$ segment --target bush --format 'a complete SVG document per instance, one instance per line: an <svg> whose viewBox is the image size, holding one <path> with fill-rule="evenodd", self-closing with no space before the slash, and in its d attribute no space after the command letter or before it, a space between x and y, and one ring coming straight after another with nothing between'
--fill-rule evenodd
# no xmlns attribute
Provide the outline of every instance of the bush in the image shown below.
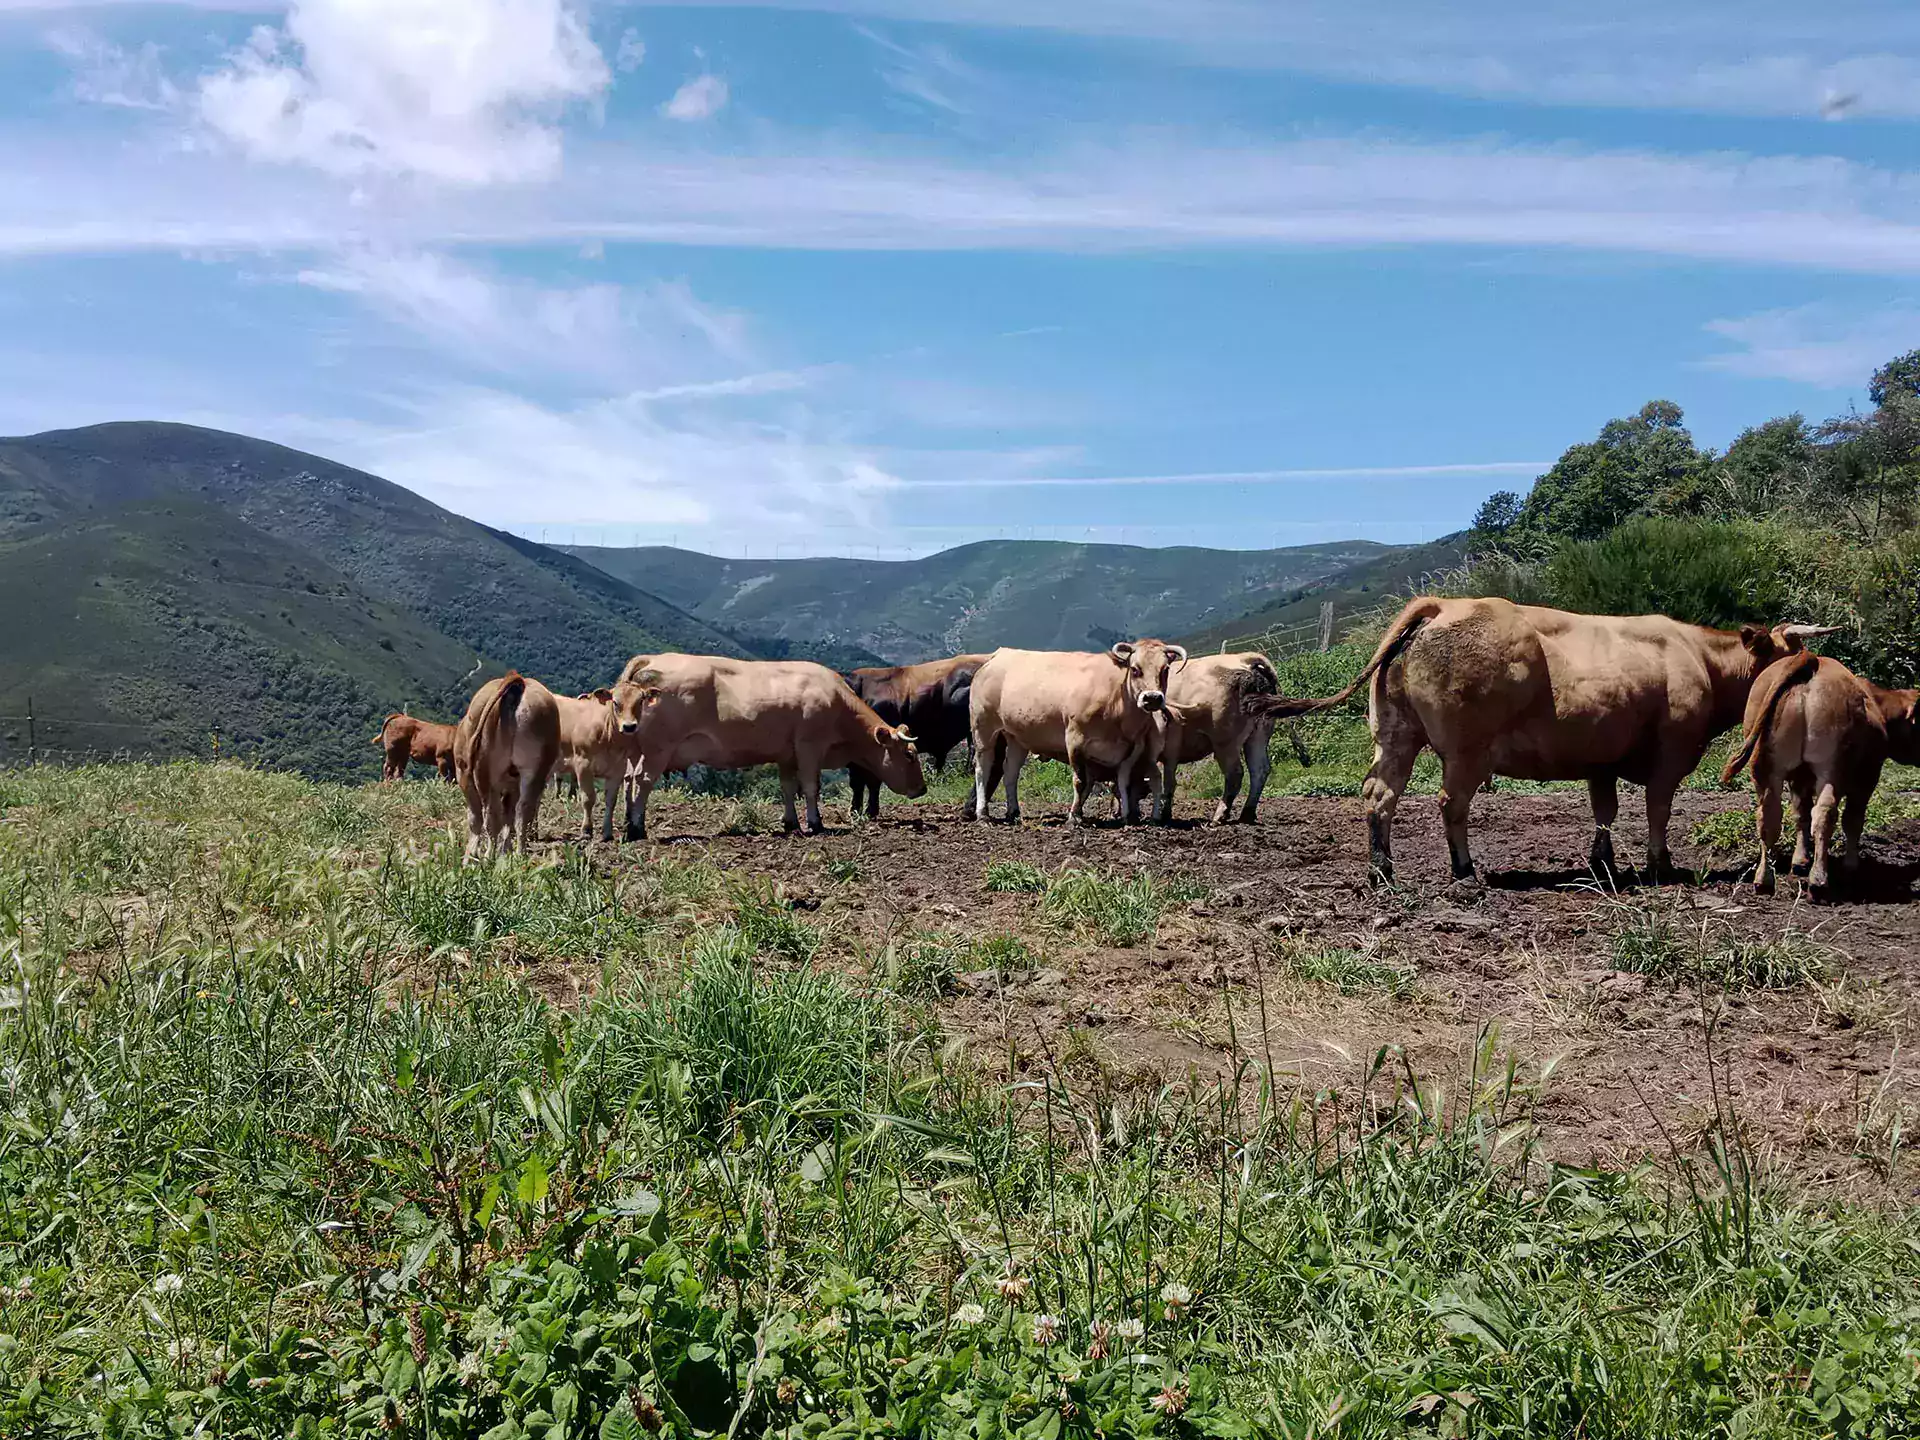
<svg viewBox="0 0 1920 1440"><path fill-rule="evenodd" d="M1559 607L1581 612L1618 615L1665 614L1690 623L1737 629L1742 623L1778 623L1791 591L1780 533L1772 527L1746 522L1717 523L1646 517L1632 520L1600 539L1562 545L1545 565L1546 586Z"/></svg>

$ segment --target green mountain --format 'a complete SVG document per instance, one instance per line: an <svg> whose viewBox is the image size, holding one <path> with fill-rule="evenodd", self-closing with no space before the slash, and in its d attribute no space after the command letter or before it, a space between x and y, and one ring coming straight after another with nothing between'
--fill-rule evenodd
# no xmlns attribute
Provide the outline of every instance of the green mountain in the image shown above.
<svg viewBox="0 0 1920 1440"><path fill-rule="evenodd" d="M988 540L908 562L841 559L731 560L665 547L626 548L566 547L569 552L730 632L756 651L787 642L871 652L894 664L1001 645L1070 649L1103 648L1117 640L1145 635L1177 636L1237 616L1377 557L1391 548L1362 540L1252 552Z"/></svg>
<svg viewBox="0 0 1920 1440"><path fill-rule="evenodd" d="M1461 532L1422 545L1381 547L1377 554L1244 613L1233 616L1181 637L1196 652L1218 651L1224 646L1248 645L1269 632L1302 632L1318 621L1323 604L1334 603L1336 638L1345 619L1424 588L1430 577L1462 565L1466 554L1466 534Z"/></svg>
<svg viewBox="0 0 1920 1440"><path fill-rule="evenodd" d="M11 617L0 665L0 743L24 744L26 699L33 698L39 742L61 750L205 753L215 730L245 754L325 774L368 772L376 761L368 737L385 711L410 705L449 718L483 675L514 665L567 692L606 682L632 653L663 648L746 654L726 633L575 558L474 523L379 478L265 441L177 424L121 423L0 441L0 612Z"/></svg>

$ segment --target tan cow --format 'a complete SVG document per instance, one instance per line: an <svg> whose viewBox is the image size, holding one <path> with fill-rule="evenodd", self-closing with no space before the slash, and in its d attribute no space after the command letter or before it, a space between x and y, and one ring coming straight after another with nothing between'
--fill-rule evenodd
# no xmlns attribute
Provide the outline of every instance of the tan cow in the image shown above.
<svg viewBox="0 0 1920 1440"><path fill-rule="evenodd" d="M410 760L432 764L445 780L455 779L453 752L456 726L426 721L398 712L387 716L380 731L371 742L384 751L383 780L404 779Z"/></svg>
<svg viewBox="0 0 1920 1440"><path fill-rule="evenodd" d="M1101 772L1113 773L1125 818L1137 818L1136 778L1144 776L1153 787L1169 718L1167 689L1172 668L1187 661L1185 648L1152 639L1116 643L1108 652L1052 652L1009 649L996 650L975 672L970 694L970 721L975 754L975 817L985 824L993 786L1004 770L1007 821L1019 820L1018 778L1029 754L1066 761L1074 772L1074 798L1068 822L1079 825L1089 792Z"/></svg>
<svg viewBox="0 0 1920 1440"><path fill-rule="evenodd" d="M601 839L611 841L614 800L625 780L630 763L640 756L636 735L622 730L618 719L622 699L630 712L644 703L646 691L629 681L612 688L604 688L575 697L556 696L560 742L556 776L570 776L583 800L584 814L583 838L592 839L598 780L605 782L605 803L601 816Z"/></svg>
<svg viewBox="0 0 1920 1440"><path fill-rule="evenodd" d="M486 849L494 853L515 847L524 853L535 836L540 800L559 753L559 720L555 696L543 684L511 671L477 691L456 730L455 769L469 809L469 834L465 854L470 860Z"/></svg>
<svg viewBox="0 0 1920 1440"><path fill-rule="evenodd" d="M1473 794L1491 776L1587 782L1597 827L1589 859L1597 874L1613 872L1611 828L1618 810L1617 783L1623 779L1646 787L1650 872L1657 876L1668 862L1667 831L1673 796L1715 736L1740 721L1754 678L1766 665L1827 630L1802 624L1729 632L1680 622L1664 616L1591 616L1491 599L1422 597L1404 607L1355 681L1334 697L1310 700L1258 696L1247 703L1254 712L1280 718L1338 705L1370 680L1369 718L1376 750L1363 790L1374 876L1390 880L1392 818L1420 750L1431 745L1443 763L1441 802L1454 876L1469 877L1468 814Z"/></svg>
<svg viewBox="0 0 1920 1440"><path fill-rule="evenodd" d="M1721 782L1728 783L1751 761L1757 800L1756 820L1761 854L1751 881L1757 890L1773 889L1772 850L1780 836L1782 784L1792 784L1797 802L1797 834L1792 864L1796 871L1810 864L1809 885L1818 891L1829 884L1829 854L1837 806L1844 837L1841 865L1849 871L1857 866L1867 807L1887 760L1920 765L1920 690L1886 690L1829 658L1800 653L1777 662L1765 670L1748 697L1742 742L1724 768Z"/></svg>
<svg viewBox="0 0 1920 1440"><path fill-rule="evenodd" d="M795 803L796 790L805 797L807 828L820 831L819 791L821 771L857 764L899 793L915 798L925 793L925 779L909 731L886 725L830 668L806 661L747 661L715 656L663 654L634 656L623 671L614 703L622 733L634 736L641 758L630 773L627 838L644 838L648 796L664 775L697 764L728 770L770 763L780 769L787 831L800 829Z"/></svg>

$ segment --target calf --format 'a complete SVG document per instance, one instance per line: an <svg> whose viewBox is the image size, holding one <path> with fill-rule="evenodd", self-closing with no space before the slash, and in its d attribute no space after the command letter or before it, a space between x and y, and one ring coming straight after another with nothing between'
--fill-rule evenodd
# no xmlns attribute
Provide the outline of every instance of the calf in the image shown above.
<svg viewBox="0 0 1920 1440"><path fill-rule="evenodd" d="M859 668L846 674L847 685L887 724L906 728L913 735L916 749L943 770L950 751L968 739L971 683L975 672L988 656L973 653L909 666ZM872 818L878 815L880 785L877 779L860 766L849 767L853 812L860 812L864 793L866 814Z"/></svg>
<svg viewBox="0 0 1920 1440"><path fill-rule="evenodd" d="M1757 799L1756 820L1761 852L1751 884L1764 891L1774 886L1771 852L1781 832L1783 783L1792 785L1798 805L1794 869L1809 866L1809 885L1818 891L1829 886L1829 853L1837 806L1844 838L1841 865L1849 871L1857 865L1867 806L1887 760L1920 765L1920 725L1915 720L1920 691L1883 689L1829 658L1803 653L1776 662L1763 672L1748 697L1741 743L1723 769L1721 782L1729 784L1750 761Z"/></svg>
<svg viewBox="0 0 1920 1440"><path fill-rule="evenodd" d="M559 755L559 719L555 695L538 682L513 671L476 691L455 733L455 770L469 809L469 834L465 854L469 860L488 850L495 854L516 848L524 853L535 836L540 799Z"/></svg>
<svg viewBox="0 0 1920 1440"><path fill-rule="evenodd" d="M447 780L455 779L454 752L455 726L425 721L396 711L387 717L372 743L384 751L383 780L404 779L409 761L429 762Z"/></svg>
<svg viewBox="0 0 1920 1440"><path fill-rule="evenodd" d="M1168 690L1169 718L1162 749L1164 779L1159 791L1157 819L1171 821L1178 765L1215 757L1221 771L1224 788L1209 823L1218 824L1228 821L1242 782L1243 761L1249 787L1240 822L1256 823L1258 805L1270 767L1269 745L1274 719L1248 713L1245 702L1248 696L1277 694L1278 675L1268 657L1258 651L1197 657L1174 671Z"/></svg>
<svg viewBox="0 0 1920 1440"><path fill-rule="evenodd" d="M601 816L601 838L611 842L614 799L625 779L630 762L640 758L636 735L622 730L619 721L622 706L631 713L644 704L645 694L641 687L625 681L612 689L604 688L575 697L556 697L559 725L559 755L556 776L571 777L584 805L583 839L592 839L597 782L605 781L605 804Z"/></svg>
<svg viewBox="0 0 1920 1440"><path fill-rule="evenodd" d="M822 770L858 765L900 793L915 797L925 793L925 780L908 731L885 724L832 669L810 662L745 661L713 656L662 654L632 658L622 673L614 702L621 734L633 736L640 758L629 772L628 839L644 838L648 797L662 776L697 763L722 770L773 763L780 770L787 830L800 829L795 804L796 790L805 796L808 829L820 830L819 791Z"/></svg>
<svg viewBox="0 0 1920 1440"><path fill-rule="evenodd" d="M1089 791L1101 771L1113 773L1126 819L1138 816L1133 779L1159 763L1168 721L1178 717L1168 708L1167 689L1172 668L1187 661L1185 648L1151 639L1118 643L1105 653L997 650L976 670L971 690L970 718L976 773L974 814L984 824L993 787L1004 768L1007 821L1019 820L1018 777L1028 755L1064 760L1074 771L1074 796L1068 822L1079 825Z"/></svg>

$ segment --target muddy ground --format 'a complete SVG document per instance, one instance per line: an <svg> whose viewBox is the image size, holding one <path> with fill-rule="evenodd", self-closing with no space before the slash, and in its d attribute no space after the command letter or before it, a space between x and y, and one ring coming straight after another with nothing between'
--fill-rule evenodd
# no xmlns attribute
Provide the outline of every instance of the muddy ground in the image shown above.
<svg viewBox="0 0 1920 1440"><path fill-rule="evenodd" d="M1591 832L1583 793L1478 796L1472 835L1485 886L1453 885L1435 801L1408 797L1397 824L1398 887L1377 893L1364 884L1365 838L1357 798L1269 798L1260 826L1205 827L1199 801L1170 828L1066 827L1060 809L1031 811L1021 828L963 822L948 805L898 805L857 829L833 806L824 836L716 835L724 810L713 803L656 799L652 843L595 850L600 863L627 867L669 855L770 877L785 900L828 931L837 962L868 971L923 932L1019 935L1038 958L1029 977L969 971L932 1004L946 1030L968 1036L985 1064L1022 1069L1071 1056L1085 1085L1177 1084L1230 1073L1238 1056L1268 1064L1307 1095L1334 1089L1353 1096L1379 1047L1396 1046L1415 1073L1463 1089L1478 1036L1497 1025L1497 1050L1522 1060L1525 1075L1556 1059L1536 1109L1548 1153L1568 1163L1666 1161L1699 1145L1715 1113L1717 1080L1758 1156L1814 1187L1920 1194L1920 1171L1903 1151L1920 1096L1907 1042L1920 990L1920 821L1906 820L1870 838L1861 878L1833 903L1813 904L1795 879L1763 897L1738 884L1752 860L1713 855L1686 843L1695 821L1745 803L1742 796L1682 793L1672 827L1677 860L1705 872L1704 881L1601 889L1583 865ZM1206 897L1168 908L1152 938L1118 949L1045 917L1039 895L986 892L982 872L992 860L1022 860L1051 872L1066 862L1203 881ZM1650 925L1709 948L1754 939L1817 947L1830 966L1827 978L1781 990L1720 990L1615 969L1617 936ZM1340 988L1288 974L1287 953L1331 946L1411 969L1411 990ZM1622 859L1644 854L1645 829L1629 791L1616 832Z"/></svg>

